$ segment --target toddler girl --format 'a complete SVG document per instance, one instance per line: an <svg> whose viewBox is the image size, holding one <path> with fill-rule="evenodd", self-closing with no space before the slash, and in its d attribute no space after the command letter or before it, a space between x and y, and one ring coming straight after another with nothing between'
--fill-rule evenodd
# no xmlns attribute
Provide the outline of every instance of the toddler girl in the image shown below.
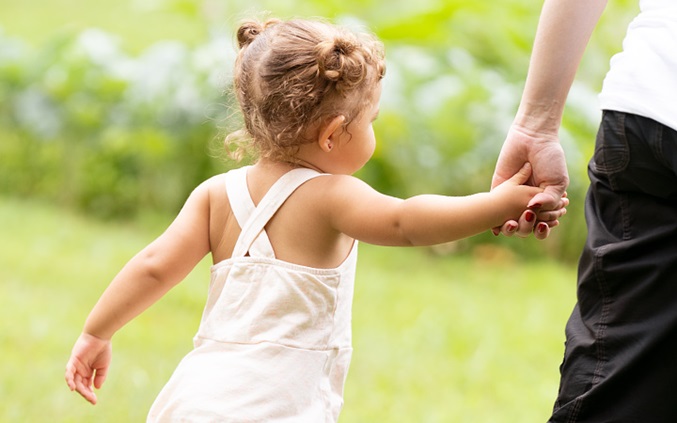
<svg viewBox="0 0 677 423"><path fill-rule="evenodd" d="M92 387L101 388L109 369L112 335L180 282L208 252L213 260L208 298L192 351L182 360L150 410L148 421L309 422L336 422L343 403L343 388L351 355L351 309L358 240L373 244L399 246L430 245L469 237L518 217L539 188L523 185L530 176L530 165L490 192L461 197L423 195L404 200L381 194L351 175L368 161L376 146L372 123L377 117L385 65L382 45L370 35L359 35L317 20L268 21L264 23L246 22L236 32L240 51L235 64L234 87L245 121L245 133L258 154L256 163L209 179L196 188L168 230L133 258L116 276L93 309L74 347L66 371L67 385L94 404L97 400ZM568 201L562 198L559 210L540 214L538 219L555 225Z"/></svg>

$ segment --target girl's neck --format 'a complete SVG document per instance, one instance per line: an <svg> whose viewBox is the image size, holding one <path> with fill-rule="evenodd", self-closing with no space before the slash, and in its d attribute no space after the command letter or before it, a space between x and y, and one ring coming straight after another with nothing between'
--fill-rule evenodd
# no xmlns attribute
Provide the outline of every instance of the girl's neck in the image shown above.
<svg viewBox="0 0 677 423"><path fill-rule="evenodd" d="M299 168L306 168L314 170L321 173L325 173L322 169L308 161L298 158L296 163L293 163L273 160L265 158L262 158L257 161L255 165L263 170L264 170L276 173L285 173L292 169Z"/></svg>
<svg viewBox="0 0 677 423"><path fill-rule="evenodd" d="M299 159L298 164L294 167L301 167L311 169L316 171L320 173L327 173L323 171L323 170L316 166L311 163L301 159Z"/></svg>

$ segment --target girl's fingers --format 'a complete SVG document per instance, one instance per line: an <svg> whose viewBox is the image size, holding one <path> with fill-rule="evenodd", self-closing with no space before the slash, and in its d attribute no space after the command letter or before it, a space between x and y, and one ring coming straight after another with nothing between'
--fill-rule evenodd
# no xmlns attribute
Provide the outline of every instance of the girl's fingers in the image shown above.
<svg viewBox="0 0 677 423"><path fill-rule="evenodd" d="M526 162L518 172L514 175L512 179L519 185L525 184L528 181L531 176L532 172L532 168L530 163Z"/></svg>
<svg viewBox="0 0 677 423"><path fill-rule="evenodd" d="M107 374L107 368L101 368L96 370L96 374L94 378L94 387L99 390L105 381Z"/></svg>
<svg viewBox="0 0 677 423"><path fill-rule="evenodd" d="M92 404L96 404L97 399L92 387L92 375L86 376L82 376L90 372L78 369L76 365L69 361L66 372L66 381L71 391L75 391Z"/></svg>
<svg viewBox="0 0 677 423"><path fill-rule="evenodd" d="M93 391L91 385L91 379L88 378L84 379L77 375L76 376L75 382L76 384L76 391L84 398L92 404L96 404L96 396Z"/></svg>

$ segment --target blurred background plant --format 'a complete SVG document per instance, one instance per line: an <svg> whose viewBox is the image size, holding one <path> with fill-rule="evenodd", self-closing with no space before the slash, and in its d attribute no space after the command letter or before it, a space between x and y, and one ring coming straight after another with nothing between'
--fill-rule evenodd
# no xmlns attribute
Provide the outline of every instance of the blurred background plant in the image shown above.
<svg viewBox="0 0 677 423"><path fill-rule="evenodd" d="M336 22L373 31L386 43L388 67L377 132L380 141L373 159L359 175L384 192L404 197L427 191L460 195L488 189L497 154L519 100L540 7L537 0L510 0L483 2L428 0L393 4L376 1L266 1L166 0L99 3L87 6L75 0L10 2L3 0L0 40L0 193L41 198L104 218L128 219L143 210L176 211L194 186L207 177L234 166L221 155L223 137L239 123L228 89L234 51L232 32L240 18L270 11L273 16L324 16ZM587 181L585 171L599 114L595 95L610 55L620 47L622 25L616 24L634 10L632 2L620 0L604 17L614 25L600 25L571 93L561 137L569 162L572 183L569 192L572 202L565 224L546 244L524 243L517 247L523 254L549 254L562 259L575 259L585 232L580 206ZM487 241L487 233L461 244L466 248ZM500 239L493 241L514 247L515 243Z"/></svg>

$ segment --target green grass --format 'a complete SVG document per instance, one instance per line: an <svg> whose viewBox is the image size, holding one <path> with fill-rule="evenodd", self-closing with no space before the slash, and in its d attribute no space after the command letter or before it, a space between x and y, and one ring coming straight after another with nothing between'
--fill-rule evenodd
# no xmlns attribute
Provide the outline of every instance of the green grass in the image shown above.
<svg viewBox="0 0 677 423"><path fill-rule="evenodd" d="M354 305L354 357L347 383L341 422L427 422L518 423L546 421L556 392L565 321L574 301L575 267L549 262L524 262L489 246L472 255L438 257L423 249L382 248L361 245ZM92 305L120 267L169 223L166 217L149 217L132 224L102 223L39 203L0 198L0 302L2 370L0 376L0 422L143 422L148 408L182 356L190 350L192 337L198 325L207 288L209 262L203 262L181 285L115 336L112 370L95 407L68 391L62 376L70 350Z"/></svg>

